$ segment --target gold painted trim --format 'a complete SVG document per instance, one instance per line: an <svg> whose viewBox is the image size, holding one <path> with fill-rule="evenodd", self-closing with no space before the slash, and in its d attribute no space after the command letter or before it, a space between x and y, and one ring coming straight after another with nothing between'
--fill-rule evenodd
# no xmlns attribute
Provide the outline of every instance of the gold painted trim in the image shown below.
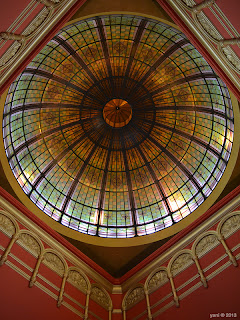
<svg viewBox="0 0 240 320"><path fill-rule="evenodd" d="M120 309L113 309L112 313L115 314L122 314L122 310Z"/></svg>
<svg viewBox="0 0 240 320"><path fill-rule="evenodd" d="M85 308L86 307L81 304L76 300L70 296L66 293L64 292L63 296L70 300L78 306L84 310Z"/></svg>
<svg viewBox="0 0 240 320"><path fill-rule="evenodd" d="M21 265L26 269L31 272L33 272L34 269L29 266L15 255L14 254L10 252L9 255L11 258ZM5 248L0 245L0 248L3 252L4 253ZM7 259L6 264L8 264L9 260L8 261ZM30 278L32 276L26 275Z"/></svg>
<svg viewBox="0 0 240 320"><path fill-rule="evenodd" d="M60 291L60 287L57 286L53 283L47 279L39 273L37 274L37 278L41 279L41 280L51 287L58 292ZM33 284L35 285L38 281L37 281Z"/></svg>
<svg viewBox="0 0 240 320"><path fill-rule="evenodd" d="M13 270L17 272L21 275L27 280L29 281L30 280L30 276L21 269L11 262L9 261L7 261L6 264L8 266L13 269Z"/></svg>
<svg viewBox="0 0 240 320"><path fill-rule="evenodd" d="M110 11L108 12L104 11L102 12L98 12L93 14L87 15L71 20L64 25L64 27L72 24L79 21L89 19L98 16L102 16L107 15L105 16L112 15L134 15L140 17L144 17L162 22L173 27L178 30L181 31L180 27L178 26L174 23L170 21L160 17L147 14L139 12L127 11Z"/></svg>
<svg viewBox="0 0 240 320"><path fill-rule="evenodd" d="M112 292L110 293L115 294L122 294L123 293L122 290L122 286L120 285L113 285L112 290Z"/></svg>
<svg viewBox="0 0 240 320"><path fill-rule="evenodd" d="M156 303L151 306L151 310L152 309L156 308L159 304L161 304L168 299L172 297L172 292L171 292L165 296L160 300L156 302ZM170 304L174 305L174 302L172 301L171 300Z"/></svg>
<svg viewBox="0 0 240 320"><path fill-rule="evenodd" d="M153 317L155 317L161 314L168 309L173 306L174 306L174 302L170 301L172 302L170 302L162 308L158 310L158 311L153 314ZM136 318L132 320L137 320Z"/></svg>
<svg viewBox="0 0 240 320"><path fill-rule="evenodd" d="M176 288L178 292L179 291L183 289L197 279L198 279L197 285L198 284L200 284L200 288L202 285L198 272L197 274L196 272L195 276L194 276L188 280L186 281L178 287Z"/></svg>

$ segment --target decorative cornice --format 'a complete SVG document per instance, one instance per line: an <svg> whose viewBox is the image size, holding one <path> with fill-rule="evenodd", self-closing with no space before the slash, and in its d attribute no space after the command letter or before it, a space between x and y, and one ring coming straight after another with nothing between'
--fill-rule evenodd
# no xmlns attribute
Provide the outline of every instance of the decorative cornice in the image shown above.
<svg viewBox="0 0 240 320"><path fill-rule="evenodd" d="M228 260L227 262L222 265L207 276L208 281L213 279L219 274L232 265L231 264ZM201 287L201 282L197 282L197 283L184 292L179 296L179 300L182 300L195 291L199 288ZM171 300L171 302L167 304L163 307L161 308L153 314L152 313L153 318L154 318L161 314L171 307L175 305L174 304ZM164 296L164 298L163 298L153 305L152 304L151 309L155 309L158 305L160 305L169 298L170 298L171 294ZM177 291L179 291L185 287L186 287L192 282L197 279L194 277L177 288ZM223 256L212 264L211 263L211 268L218 263L218 262L223 260L226 256L227 255L223 255ZM136 318L132 319L135 320L141 316L142 316L147 312L140 313ZM238 260L240 259L240 255L239 253L236 257L237 261ZM240 246L236 246L233 251L234 251ZM208 270L206 269L208 268L204 269L204 272Z"/></svg>
<svg viewBox="0 0 240 320"><path fill-rule="evenodd" d="M84 272L91 278L100 284L109 291L112 292L112 285L107 279L103 277L98 273L90 266L91 262L88 264L83 261L79 259L79 257L70 252L66 247L55 239L40 227L38 226L32 221L20 212L12 205L11 205L5 200L0 195L0 206L8 212L14 217L23 225L28 229L29 229L36 235L52 248L70 262Z"/></svg>
<svg viewBox="0 0 240 320"><path fill-rule="evenodd" d="M23 26L25 27L23 32L19 34L8 30L15 30L17 27L10 26L7 31L0 33L0 42L3 42L2 45L6 44L7 48L0 58L0 70L1 74L0 87L0 94L2 94L10 84L15 77L16 79L16 74L20 73L38 52L68 20L85 2L87 0L61 0L57 1L45 0L39 0L38 3L37 8L38 13L29 24L24 23ZM24 22L32 9L30 5L21 13L21 18L17 19ZM14 42L7 47L9 41L13 41ZM19 22L17 28L21 26ZM42 3L45 6L42 8Z"/></svg>
<svg viewBox="0 0 240 320"><path fill-rule="evenodd" d="M147 309L138 317L147 313L149 319L158 315L174 305L179 308L182 299L186 297L202 285L207 289L207 282L231 265L238 267L239 254L240 242L232 248L227 245L226 239L240 230L240 211L234 211L233 206L239 207L240 199L240 194L222 209L217 212L214 216L210 217L199 227L201 232L204 227L206 229L197 236L194 230L189 236L180 241L181 246L175 245L175 253L165 257L167 260L158 260L157 265L168 262L167 266L162 266L154 269L143 284L141 282L146 274L139 274L135 277L131 278L132 285L126 293L122 301L122 311L125 320L127 314L127 310L142 301L146 302ZM68 267L66 260L66 250L59 245L54 244L54 240L45 235L38 230L39 228L26 218L24 219L16 209L10 212L0 209L1 231L9 238L9 242L5 248L0 245L1 254L0 259L30 282L37 267L37 275L35 276L34 285L38 287L57 301L57 306L64 305L81 317L84 316L72 306L63 300L65 296L74 303L75 299L64 293L65 280L77 286L86 286L80 289L87 297L86 306L78 305L85 310L85 319L88 313L93 314L91 310L88 310L88 301L89 297L99 304L109 312L109 320L113 310L115 314L117 309L113 309L112 300L109 294L99 282L91 284L82 271L76 266ZM38 272L38 261L34 270L30 267L18 257L10 251L13 245L13 243L20 241L21 246L25 249L42 263L46 259L45 264L62 278L62 282L60 286L51 282L51 279L47 279ZM226 252L202 269L198 261L207 253L213 250L217 250L218 246L223 246ZM166 294L161 300L151 306L149 296L153 292L167 283L170 282L172 293ZM180 273L186 271L194 262L196 266L195 271L196 274L176 288L174 278ZM8 231L10 226L16 225L15 221L19 222L29 230L14 228L14 233ZM152 315L150 312L169 298L173 300ZM120 293L121 287L124 291L131 281L128 281L120 286L115 286L115 293ZM45 248L41 246L36 250L37 243L32 240L43 241L43 236L45 245L49 245L53 248ZM79 272L80 278L75 276L71 280L69 277L71 272ZM28 276L19 266L23 266L27 270L33 274ZM71 253L67 261L71 263L76 261ZM95 274L95 278L104 284L104 280L99 275ZM23 234L32 237L32 239L27 237L26 240L22 241ZM110 284L108 291L112 293L114 287ZM184 248L191 243L191 249ZM214 241L208 239L214 235ZM37 278L41 279L41 283L37 281ZM11 261L8 260L8 254L11 258ZM177 294L183 290L182 295ZM18 264L18 267L14 263L15 260ZM213 226L215 230L208 230L212 228ZM219 242L216 247L216 240ZM58 294L54 294L54 289ZM73 281L77 281L76 285ZM44 284L48 285L48 289ZM53 288L53 292L49 288ZM43 258L39 260L38 257Z"/></svg>
<svg viewBox="0 0 240 320"><path fill-rule="evenodd" d="M41 283L37 281L35 282L35 286L47 294L55 300L57 301L58 300L58 296L43 284L45 283L52 288L58 292L59 290L60 292L60 288L55 285L50 281L40 274L38 274L39 279L41 279L43 283ZM27 280L29 281L30 280L30 276L20 268L13 262L7 261L6 264L8 266L19 274ZM63 305L83 319L84 319L84 315L71 305L63 300L62 305ZM31 268L25 263L20 259L14 255L15 254L10 253L11 258L19 264L23 266L23 267L32 272L34 270ZM68 295L64 294L69 300L73 302L79 306L83 309L86 308L82 305L77 301ZM0 250L4 250L5 249L1 246L0 245ZM93 311L91 313L94 315Z"/></svg>
<svg viewBox="0 0 240 320"><path fill-rule="evenodd" d="M156 258L148 262L150 263L145 262L145 266L139 271L129 278L123 281L117 279L112 281L107 280L105 277L100 275L97 271L90 267L91 263L90 258L88 261L84 262L79 255L76 255L64 246L65 242L61 244L61 237L52 230L51 234L48 233L49 227L44 230L40 227L34 222L30 220L30 216L26 216L22 212L18 210L1 196L0 197L0 206L13 216L22 224L56 251L58 252L74 265L77 266L87 274L91 278L100 284L110 292L116 294L120 294L127 291L131 286L138 282L143 278L147 276L158 267L170 259L181 250L198 238L222 219L226 220L226 216L230 211L232 215L236 213L234 211L240 204L240 187L239 187L221 201L213 208L206 213L208 218L200 224L197 222L190 226L189 230L182 231L182 238L180 233L172 239L170 242L155 253ZM74 250L78 253L78 250Z"/></svg>
<svg viewBox="0 0 240 320"><path fill-rule="evenodd" d="M192 224L195 225L191 232L186 232L183 238L177 242L174 241L174 238L178 238L179 234L169 241L168 245L162 247L159 253L155 259L148 263L147 262L148 258L146 259L146 263L144 267L137 271L130 277L122 283L122 288L123 292L127 291L133 284L138 282L142 279L148 275L154 270L164 263L169 260L181 250L186 247L198 238L202 234L213 227L217 223L222 219L230 212L234 211L240 204L240 193L235 198L223 207L223 208L216 211L214 210L209 210L206 214L210 213L208 216L209 218L196 228L196 223ZM240 187L236 189L238 189L238 193L240 191ZM227 200L228 195L225 199L222 200ZM175 242L173 245L171 242Z"/></svg>
<svg viewBox="0 0 240 320"><path fill-rule="evenodd" d="M234 45L239 43L239 37L230 36L231 39L225 39L221 34L214 24L205 13L204 14L200 5L197 11L193 9L196 4L196 1L176 0L156 0L160 5L181 28L191 41L215 70L233 92L239 100L240 98L240 84L239 80L240 66L240 59L230 46L228 42L224 42L226 40L234 40ZM220 12L219 19L224 19L225 23L233 28L230 22L222 13L219 7L212 1L203 1L207 5L205 9L213 5L216 10ZM224 43L224 51L221 46ZM201 24L202 19L204 20Z"/></svg>

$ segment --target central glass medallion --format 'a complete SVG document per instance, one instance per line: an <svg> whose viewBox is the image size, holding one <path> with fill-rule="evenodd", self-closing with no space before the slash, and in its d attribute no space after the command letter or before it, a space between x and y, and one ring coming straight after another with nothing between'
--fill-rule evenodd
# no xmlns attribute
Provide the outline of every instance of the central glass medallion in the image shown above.
<svg viewBox="0 0 240 320"><path fill-rule="evenodd" d="M132 118L132 109L130 105L126 100L120 99L112 99L104 106L103 111L103 117L107 124L114 128L120 128L125 126L129 123Z"/></svg>

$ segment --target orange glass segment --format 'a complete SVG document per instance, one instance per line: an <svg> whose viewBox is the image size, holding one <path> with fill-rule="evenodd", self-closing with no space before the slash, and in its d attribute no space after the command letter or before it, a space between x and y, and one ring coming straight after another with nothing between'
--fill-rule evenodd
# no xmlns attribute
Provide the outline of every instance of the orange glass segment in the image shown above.
<svg viewBox="0 0 240 320"><path fill-rule="evenodd" d="M132 109L129 103L126 101L122 99L111 99L105 106L103 110L103 117L107 124L115 128L120 128L126 126L130 121L132 117Z"/></svg>

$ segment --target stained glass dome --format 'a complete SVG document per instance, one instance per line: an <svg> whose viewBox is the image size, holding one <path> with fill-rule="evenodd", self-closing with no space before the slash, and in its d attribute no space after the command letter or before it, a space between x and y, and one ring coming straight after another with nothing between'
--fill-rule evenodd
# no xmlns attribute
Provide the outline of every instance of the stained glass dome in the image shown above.
<svg viewBox="0 0 240 320"><path fill-rule="evenodd" d="M226 167L233 143L233 113L229 93L225 85L182 32L164 23L147 18L129 15L105 15L91 18L68 25L57 34L32 61L10 87L5 104L3 122L3 138L8 161L14 175L25 194L47 215L64 226L89 235L112 238L125 238L147 235L170 227L194 212L214 190Z"/></svg>

